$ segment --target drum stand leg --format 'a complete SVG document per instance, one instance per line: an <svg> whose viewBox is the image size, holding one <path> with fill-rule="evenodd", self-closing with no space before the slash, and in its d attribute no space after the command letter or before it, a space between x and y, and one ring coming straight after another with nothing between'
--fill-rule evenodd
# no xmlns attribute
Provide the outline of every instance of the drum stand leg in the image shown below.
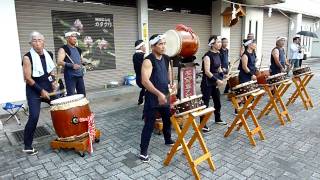
<svg viewBox="0 0 320 180"><path fill-rule="evenodd" d="M288 81L283 82L285 83L280 84L280 87L279 85L278 90L280 97L284 97L283 96L288 89L292 83L292 81L290 80ZM268 115L272 109L270 102L268 103L269 105L269 109L268 109L266 113L265 111L265 115ZM259 117L258 119L260 119Z"/></svg>
<svg viewBox="0 0 320 180"><path fill-rule="evenodd" d="M171 121L175 129L178 136L176 143L174 145L168 154L164 162L164 165L168 166L173 157L178 151L178 148L181 144L186 158L191 168L193 174L197 180L200 179L200 175L197 169L197 165L198 165L202 162L207 160L210 167L210 169L215 170L215 167L210 153L204 141L203 137L201 133L201 130L205 125L215 109L211 107L198 112L190 113L188 116L186 123L184 124L182 129L181 129L179 124L177 118L174 116L171 117ZM191 155L190 150L192 146L192 144L197 140L198 140L201 148L202 149L204 154L198 158L194 160ZM194 133L189 142L187 142L184 138L188 131L190 127L191 126L193 127ZM198 116L204 116L203 120L200 125L197 125L196 121L196 117L200 117Z"/></svg>
<svg viewBox="0 0 320 180"><path fill-rule="evenodd" d="M87 137L78 140L72 141L60 141L56 139L52 141L51 141L50 145L53 150L66 149L73 149L80 154L81 157L84 157L85 154L84 154L88 149L89 139L88 135ZM94 142L99 142L100 140L101 133L100 130L96 129L95 138Z"/></svg>
<svg viewBox="0 0 320 180"><path fill-rule="evenodd" d="M276 85L264 85L264 88L267 93L268 93L269 99L270 99L268 103L265 107L261 112L258 117L259 120L265 115L269 113L272 109L274 109L276 113L281 124L282 125L286 124L285 123L283 116L285 116L289 122L290 120L291 122L291 118L286 107L283 102L281 98L285 91L284 90L288 89L289 85L290 87L291 82L287 82L286 84L282 83L278 88ZM277 104L277 102L279 102L282 112L280 110Z"/></svg>
<svg viewBox="0 0 320 180"><path fill-rule="evenodd" d="M238 103L238 99L236 97L232 97L232 103L234 107L234 108L238 109L238 113L230 127L229 126L226 132L225 131L224 137L228 137L231 133L234 128L238 125L237 130L239 130L243 126L249 139L251 144L256 147L256 143L253 136L258 133L261 140L265 139L264 133L263 135L262 129L257 120L253 112L253 110L262 97L265 91L261 91L256 94L250 95L249 98L245 98L245 103L241 108ZM251 130L250 129L247 123L247 120L250 115L255 127L255 129Z"/></svg>
<svg viewBox="0 0 320 180"><path fill-rule="evenodd" d="M292 79L296 87L296 89L286 104L286 106L290 106L289 105L294 103L296 99L300 96L301 99L306 110L310 109L308 107L308 106L313 107L313 104L311 98L308 93L306 89L307 84L308 84L314 75L315 74L307 74L303 77L302 81L300 76L294 77Z"/></svg>

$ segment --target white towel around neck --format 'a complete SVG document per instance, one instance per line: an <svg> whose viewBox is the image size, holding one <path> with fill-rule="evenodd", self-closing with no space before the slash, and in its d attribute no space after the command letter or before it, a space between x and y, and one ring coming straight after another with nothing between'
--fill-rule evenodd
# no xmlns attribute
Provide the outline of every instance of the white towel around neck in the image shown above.
<svg viewBox="0 0 320 180"><path fill-rule="evenodd" d="M44 73L44 72L40 57L40 55L32 48L31 47L30 52L32 59L32 64L33 68L32 75L34 77L39 77L45 74ZM43 53L45 57L47 69L47 72L50 73L55 67L55 65L49 53L44 49L43 48Z"/></svg>

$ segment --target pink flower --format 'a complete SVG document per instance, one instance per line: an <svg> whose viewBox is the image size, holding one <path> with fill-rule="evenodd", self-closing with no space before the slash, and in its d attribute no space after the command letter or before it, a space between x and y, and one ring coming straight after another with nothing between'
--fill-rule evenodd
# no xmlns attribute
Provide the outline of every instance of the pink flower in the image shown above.
<svg viewBox="0 0 320 180"><path fill-rule="evenodd" d="M71 27L71 30L74 30L78 32L82 32L83 30L83 25L80 19L76 19L74 22L73 27Z"/></svg>
<svg viewBox="0 0 320 180"><path fill-rule="evenodd" d="M102 39L103 40L99 40L98 46L100 50L105 49L107 49L109 45L109 44L106 40Z"/></svg>
<svg viewBox="0 0 320 180"><path fill-rule="evenodd" d="M91 36L85 36L83 42L84 40L84 44L88 46L86 47L88 47L92 46L93 42L93 40Z"/></svg>

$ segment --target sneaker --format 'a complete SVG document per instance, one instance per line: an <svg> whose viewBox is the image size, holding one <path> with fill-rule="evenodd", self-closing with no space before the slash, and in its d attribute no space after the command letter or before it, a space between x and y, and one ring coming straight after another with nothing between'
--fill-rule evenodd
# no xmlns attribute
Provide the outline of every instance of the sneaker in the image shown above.
<svg viewBox="0 0 320 180"><path fill-rule="evenodd" d="M175 144L175 141L171 139L169 141L165 142L165 145L172 146Z"/></svg>
<svg viewBox="0 0 320 180"><path fill-rule="evenodd" d="M211 131L209 127L205 126L202 128L202 132L205 133L206 133Z"/></svg>
<svg viewBox="0 0 320 180"><path fill-rule="evenodd" d="M219 120L214 122L217 124L223 125L227 125L227 123L225 121Z"/></svg>
<svg viewBox="0 0 320 180"><path fill-rule="evenodd" d="M30 155L34 155L38 154L38 150L37 150L33 148L31 149L23 149L22 151L27 154Z"/></svg>
<svg viewBox="0 0 320 180"><path fill-rule="evenodd" d="M146 156L141 154L140 153L139 158L142 162L146 163L150 161L150 159L148 155L146 155Z"/></svg>

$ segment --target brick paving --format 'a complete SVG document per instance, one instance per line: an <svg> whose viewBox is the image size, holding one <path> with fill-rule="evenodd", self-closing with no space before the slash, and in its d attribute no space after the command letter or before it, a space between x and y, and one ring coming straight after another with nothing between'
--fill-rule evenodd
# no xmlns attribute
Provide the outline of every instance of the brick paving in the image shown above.
<svg viewBox="0 0 320 180"><path fill-rule="evenodd" d="M163 136L153 134L150 145L149 151L151 158L150 163L141 163L136 156L139 151L140 135L143 124L141 117L142 107L134 106L117 111L109 112L102 99L90 102L91 108L96 114L96 125L102 132L101 142L94 145L94 153L83 158L71 150L52 151L48 143L55 137L47 108L42 110L43 124L51 129L52 135L37 139L34 146L40 150L37 156L27 156L21 152L22 145L11 145L3 132L0 133L0 179L149 179L194 179L183 153L178 153L167 167L162 164L170 148L164 145ZM208 124L212 131L204 135L208 147L212 154L217 170L212 172L205 161L198 168L202 179L320 179L320 123L319 118L320 114L319 107L320 63L315 60L307 62L316 74L307 88L312 97L315 107L307 111L303 107L300 99L288 108L293 121L281 126L274 112L261 119L260 124L266 137L265 141L260 141L257 135L255 139L257 143L256 147L251 146L243 128L238 132L234 132L227 138L222 137L228 126L215 125L212 118ZM234 117L230 102L223 96L222 117L230 124ZM200 155L197 143L191 150L193 157ZM286 101L294 89L293 83L283 99ZM268 100L265 96L258 107L262 109ZM257 116L259 111L255 110ZM191 136L190 132L187 137Z"/></svg>

